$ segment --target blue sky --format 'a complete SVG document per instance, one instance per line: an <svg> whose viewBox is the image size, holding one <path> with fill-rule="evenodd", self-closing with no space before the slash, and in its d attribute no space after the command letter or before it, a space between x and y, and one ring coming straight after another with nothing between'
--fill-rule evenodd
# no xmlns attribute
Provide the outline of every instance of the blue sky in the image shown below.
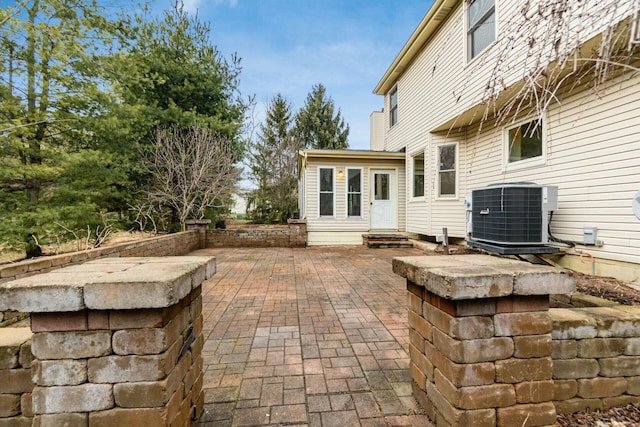
<svg viewBox="0 0 640 427"><path fill-rule="evenodd" d="M259 121L263 120L265 104L279 92L292 104L294 112L303 106L307 95L314 84L322 83L350 127L349 148L369 149L369 116L372 111L382 109L383 98L372 93L375 86L431 5L433 0L404 0L399 2L386 0L184 0L185 8L192 13L197 13L200 20L211 23L211 41L227 59L235 51L242 59L241 90L244 96L254 94L257 102L256 115ZM171 0L161 0L155 7L165 7L171 4Z"/></svg>
<svg viewBox="0 0 640 427"><path fill-rule="evenodd" d="M303 106L307 95L314 84L322 83L350 127L349 148L369 149L369 114L383 107L383 98L371 92L432 4L432 0L184 0L185 9L211 25L211 41L226 59L236 52L242 60L241 91L244 97L256 95L255 121L263 122L266 103L280 92L292 105L294 112ZM128 0L98 0L108 13L132 6ZM172 5L175 0L151 0L152 9L158 13ZM0 7L11 5L14 0L0 0Z"/></svg>

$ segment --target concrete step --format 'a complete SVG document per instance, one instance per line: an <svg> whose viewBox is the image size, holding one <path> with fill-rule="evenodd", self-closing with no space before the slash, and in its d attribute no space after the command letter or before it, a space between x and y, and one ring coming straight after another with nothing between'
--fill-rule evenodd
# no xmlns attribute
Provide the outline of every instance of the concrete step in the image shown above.
<svg viewBox="0 0 640 427"><path fill-rule="evenodd" d="M373 233L371 234L363 234L363 243L369 248L408 248L413 247L413 244L409 241L407 236L399 234L377 234Z"/></svg>
<svg viewBox="0 0 640 427"><path fill-rule="evenodd" d="M370 241L365 243L368 248L409 248L413 247L413 243L406 241L392 241L378 240L376 241Z"/></svg>

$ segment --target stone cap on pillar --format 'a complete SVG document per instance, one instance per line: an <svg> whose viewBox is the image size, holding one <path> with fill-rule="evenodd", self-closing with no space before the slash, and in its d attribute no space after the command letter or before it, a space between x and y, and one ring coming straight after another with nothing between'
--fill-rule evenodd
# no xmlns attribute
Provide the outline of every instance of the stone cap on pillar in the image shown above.
<svg viewBox="0 0 640 427"><path fill-rule="evenodd" d="M422 256L400 257L393 259L393 272L443 298L451 300L459 300L502 297L512 295L540 295L570 293L575 291L575 279L572 271L553 267L531 264L521 261L485 255L470 255L448 256Z"/></svg>
<svg viewBox="0 0 640 427"><path fill-rule="evenodd" d="M205 256L176 256L174 257L136 257L104 258L0 284L0 310L13 310L21 312L55 312L78 311L85 309L104 310L112 310L168 307L177 303L205 280L214 275L216 270L215 257Z"/></svg>

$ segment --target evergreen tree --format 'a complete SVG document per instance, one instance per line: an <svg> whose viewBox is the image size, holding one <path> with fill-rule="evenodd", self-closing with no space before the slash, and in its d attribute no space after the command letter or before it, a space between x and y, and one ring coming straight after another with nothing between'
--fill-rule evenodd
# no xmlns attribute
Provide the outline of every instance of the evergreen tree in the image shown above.
<svg viewBox="0 0 640 427"><path fill-rule="evenodd" d="M241 133L249 101L243 101L239 92L240 58L233 54L228 61L222 56L210 39L210 25L185 12L182 2L178 0L160 17L149 18L145 9L140 14L122 17L122 41L105 63L105 77L113 79L116 97L109 111L97 121L111 140L110 146L119 148L128 166L132 192L137 191L141 196L152 191L153 180L148 171L141 167L141 153L151 157L159 147L154 143L157 129L181 129L186 132L195 128L207 130L216 137L207 139L211 144L223 144L234 162L240 161L246 152ZM182 222L179 214L182 210L170 205L172 223ZM206 212L210 218L222 211L220 207L213 207ZM140 200L137 205L148 201Z"/></svg>
<svg viewBox="0 0 640 427"><path fill-rule="evenodd" d="M109 72L114 79L120 103L119 119L129 121L128 133L144 144L155 140L155 127L166 129L177 126L186 129L195 127L209 129L223 141L230 142L235 160L242 158L244 149L240 135L248 104L242 100L239 92L240 58L233 54L229 60L224 58L210 40L210 26L185 12L182 2L178 1L159 18L148 19L144 14L123 17L122 26L125 39L110 59Z"/></svg>
<svg viewBox="0 0 640 427"><path fill-rule="evenodd" d="M297 208L297 180L296 171L298 150L302 148L293 131L294 121L291 104L279 93L269 102L265 123L260 125L259 133L252 145L252 149L249 155L252 178L257 187L249 196L249 218L257 222L283 222L292 217Z"/></svg>
<svg viewBox="0 0 640 427"><path fill-rule="evenodd" d="M100 221L95 202L90 194L83 194L80 203L59 205L55 198L59 180L63 177L68 165L74 163L74 147L81 146L87 135L84 118L90 115L101 83L90 71L91 55L111 40L111 26L100 14L96 3L84 0L69 3L52 0L19 0L0 14L0 44L3 54L0 58L0 171L0 245L5 246L17 246L27 238L29 247L38 239L55 232L56 223L63 223L74 217L83 219L82 229ZM101 182L101 191L110 192L109 183L116 179ZM99 166L105 174L111 171L100 161ZM94 217L85 215L87 206L91 206ZM92 176L82 176L85 181Z"/></svg>
<svg viewBox="0 0 640 427"><path fill-rule="evenodd" d="M155 132L158 127L204 128L216 135L211 143L224 144L234 162L242 158L244 147L240 136L247 106L238 92L240 65L237 56L225 61L210 41L208 25L188 16L179 1L159 18L150 18L146 10L111 21L103 16L97 3L92 0L61 1L53 0L18 0L11 6L0 10L0 114L0 248L17 247L27 239L40 244L76 236L103 223L107 215L125 220L130 205L137 205L150 184L151 176L143 167L142 152L154 149Z"/></svg>
<svg viewBox="0 0 640 427"><path fill-rule="evenodd" d="M344 122L339 109L335 113L335 105L331 98L326 96L326 89L321 83L313 86L311 91L307 96L304 107L299 111L296 117L296 133L303 142L307 148L322 149L343 149L348 148L348 142L349 126Z"/></svg>

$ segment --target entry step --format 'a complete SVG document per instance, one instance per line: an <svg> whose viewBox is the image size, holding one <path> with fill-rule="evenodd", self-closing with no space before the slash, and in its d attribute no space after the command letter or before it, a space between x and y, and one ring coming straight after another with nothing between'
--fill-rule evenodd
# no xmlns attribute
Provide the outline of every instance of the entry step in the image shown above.
<svg viewBox="0 0 640 427"><path fill-rule="evenodd" d="M404 235L398 234L370 233L372 234L363 234L363 244L370 248L410 248L414 245L409 241L408 237Z"/></svg>

